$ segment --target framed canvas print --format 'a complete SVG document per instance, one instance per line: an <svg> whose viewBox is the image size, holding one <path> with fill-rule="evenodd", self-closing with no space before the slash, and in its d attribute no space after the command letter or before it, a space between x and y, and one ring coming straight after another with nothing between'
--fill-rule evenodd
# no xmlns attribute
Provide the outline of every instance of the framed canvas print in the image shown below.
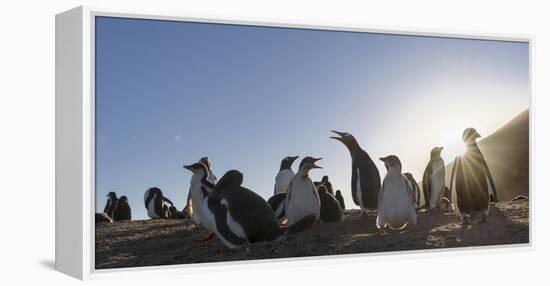
<svg viewBox="0 0 550 286"><path fill-rule="evenodd" d="M436 252L444 249L463 250L485 247L530 246L530 156L531 52L532 39L528 37L438 34L422 31L398 31L275 23L248 22L237 19L198 19L172 15L144 15L79 7L56 16L56 269L81 279L116 270L173 265L209 265L213 263L269 260L273 262L315 257L321 259L345 255L369 255L389 253Z"/></svg>

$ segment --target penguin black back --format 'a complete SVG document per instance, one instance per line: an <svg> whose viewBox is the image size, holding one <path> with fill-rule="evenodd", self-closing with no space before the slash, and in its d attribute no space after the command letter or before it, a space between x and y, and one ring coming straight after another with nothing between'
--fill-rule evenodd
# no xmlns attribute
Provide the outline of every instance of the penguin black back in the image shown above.
<svg viewBox="0 0 550 286"><path fill-rule="evenodd" d="M208 198L208 207L213 210L218 231L225 228L226 220L223 220L223 214L215 209L227 208L227 211L231 216L242 228L250 243L254 243L260 241L270 241L281 235L281 231L274 213L269 204L263 198L252 191L241 186L243 179L243 175L239 171L231 170L226 173L218 182L213 191Z"/></svg>
<svg viewBox="0 0 550 286"><path fill-rule="evenodd" d="M320 200L321 204L320 217L321 221L326 222L338 222L342 220L343 216L343 211L337 199L332 195L328 192L325 185L321 185L318 190Z"/></svg>
<svg viewBox="0 0 550 286"><path fill-rule="evenodd" d="M277 218L277 219L281 219L285 216L284 205L287 193L277 193L269 198L267 202L271 207L275 214Z"/></svg>
<svg viewBox="0 0 550 286"><path fill-rule="evenodd" d="M128 200L126 196L121 196L117 201L116 207L113 213L113 220L116 221L131 220L131 209L129 205Z"/></svg>
<svg viewBox="0 0 550 286"><path fill-rule="evenodd" d="M104 213L105 213L110 217L112 218L114 210L115 210L117 201L118 200L117 196L115 192L109 192L107 196L108 198L108 199L104 208Z"/></svg>
<svg viewBox="0 0 550 286"><path fill-rule="evenodd" d="M345 210L345 203L342 195L340 190L337 190L336 193L335 197L338 201L342 210Z"/></svg>

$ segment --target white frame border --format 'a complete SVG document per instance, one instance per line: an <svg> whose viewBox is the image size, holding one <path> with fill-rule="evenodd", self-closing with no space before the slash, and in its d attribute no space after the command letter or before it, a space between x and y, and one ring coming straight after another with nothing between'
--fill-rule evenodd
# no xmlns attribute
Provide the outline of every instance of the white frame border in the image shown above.
<svg viewBox="0 0 550 286"><path fill-rule="evenodd" d="M489 34L476 32L468 33L461 31L443 31L418 28L387 27L341 26L337 23L318 23L314 24L276 19L262 19L245 17L231 18L214 15L184 15L180 13L146 12L128 9L120 10L81 6L77 8L82 10L83 71L82 88L82 129L83 207L83 247L82 276L67 273L83 280L112 278L127 275L136 275L136 272L170 274L195 273L204 273L212 271L249 270L260 268L271 268L276 264L279 268L293 267L297 264L312 265L311 261L320 259L343 263L355 263L368 260L391 260L395 257L416 258L440 257L449 253L465 255L493 254L515 252L534 251L534 229L533 210L535 197L533 192L534 142L534 126L533 121L535 114L533 66L535 36L531 35ZM529 243L520 244L437 249L349 254L342 255L289 258L184 264L96 270L95 265L95 90L95 16L207 23L323 30L418 36L501 41L529 43L529 81L530 87L529 126L530 154L529 165L530 169L529 188Z"/></svg>

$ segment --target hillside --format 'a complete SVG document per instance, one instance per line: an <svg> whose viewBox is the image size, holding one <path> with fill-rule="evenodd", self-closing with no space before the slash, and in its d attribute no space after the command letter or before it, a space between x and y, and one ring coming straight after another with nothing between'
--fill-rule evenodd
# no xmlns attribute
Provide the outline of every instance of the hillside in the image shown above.
<svg viewBox="0 0 550 286"><path fill-rule="evenodd" d="M507 123L488 136L481 138L478 143L492 173L497 189L499 200L505 201L510 200L519 195L529 196L529 110L525 110ZM446 185L449 187L453 161L446 165ZM422 188L421 181L418 185Z"/></svg>

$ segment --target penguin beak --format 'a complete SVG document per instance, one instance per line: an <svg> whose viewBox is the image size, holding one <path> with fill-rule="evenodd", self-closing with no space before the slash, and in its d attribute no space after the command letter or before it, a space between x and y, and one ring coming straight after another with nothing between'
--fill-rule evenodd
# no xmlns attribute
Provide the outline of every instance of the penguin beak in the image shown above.
<svg viewBox="0 0 550 286"><path fill-rule="evenodd" d="M186 170L192 171L192 166L190 165L184 165L183 168L188 169Z"/></svg>
<svg viewBox="0 0 550 286"><path fill-rule="evenodd" d="M294 162L297 158L298 160L299 156L293 156L288 158L292 159L291 160L291 162Z"/></svg>
<svg viewBox="0 0 550 286"><path fill-rule="evenodd" d="M476 131L474 135L475 140L476 139L481 137L481 135Z"/></svg>
<svg viewBox="0 0 550 286"><path fill-rule="evenodd" d="M322 169L322 167L315 164L316 162L322 159L323 158L317 158L313 160L312 168L317 168Z"/></svg>
<svg viewBox="0 0 550 286"><path fill-rule="evenodd" d="M340 136L341 137L331 136L330 138L337 140L343 143L343 141L342 137L343 137L345 133L333 130L330 131L332 132Z"/></svg>
<svg viewBox="0 0 550 286"><path fill-rule="evenodd" d="M382 157L378 159L381 160L386 166L390 166L389 165L387 158L388 157Z"/></svg>

